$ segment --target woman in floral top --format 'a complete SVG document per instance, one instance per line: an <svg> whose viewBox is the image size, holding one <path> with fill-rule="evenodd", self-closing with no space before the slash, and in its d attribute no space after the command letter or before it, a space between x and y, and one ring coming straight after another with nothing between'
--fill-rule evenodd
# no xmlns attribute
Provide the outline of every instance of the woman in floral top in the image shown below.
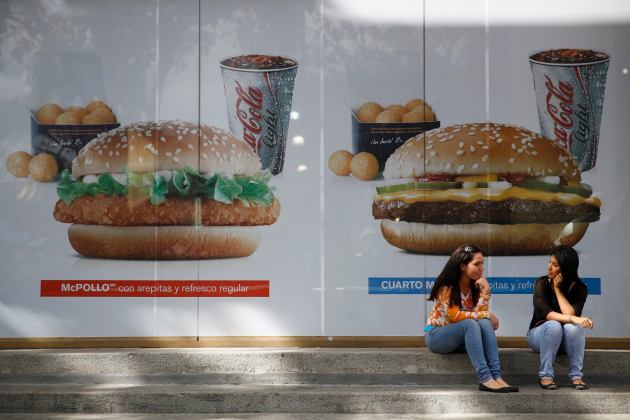
<svg viewBox="0 0 630 420"><path fill-rule="evenodd" d="M487 310L491 292L488 281L482 276L484 260L483 254L477 246L468 244L458 247L453 253L435 282L428 300L434 301L434 306L425 329L425 342L430 351L437 353L449 353L466 350L474 367L479 381L479 389L483 391L496 392L515 392L519 389L511 386L503 380L499 360L496 336L494 332L499 326L499 319Z"/></svg>

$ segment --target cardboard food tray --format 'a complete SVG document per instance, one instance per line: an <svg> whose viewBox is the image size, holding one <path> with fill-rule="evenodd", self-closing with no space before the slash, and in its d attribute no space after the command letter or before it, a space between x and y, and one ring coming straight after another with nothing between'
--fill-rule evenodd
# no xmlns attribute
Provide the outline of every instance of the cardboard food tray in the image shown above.
<svg viewBox="0 0 630 420"><path fill-rule="evenodd" d="M101 124L93 125L66 125L40 124L35 117L35 111L31 110L31 144L33 156L39 153L48 153L55 157L59 166L60 171L63 169L70 169L72 161L83 147L102 132L120 127L120 123Z"/></svg>
<svg viewBox="0 0 630 420"><path fill-rule="evenodd" d="M391 154L406 141L412 137L427 131L440 127L440 121L412 123L363 123L357 120L355 112L352 112L352 150L354 154L365 151L373 154L379 160L379 171L383 171L385 163Z"/></svg>

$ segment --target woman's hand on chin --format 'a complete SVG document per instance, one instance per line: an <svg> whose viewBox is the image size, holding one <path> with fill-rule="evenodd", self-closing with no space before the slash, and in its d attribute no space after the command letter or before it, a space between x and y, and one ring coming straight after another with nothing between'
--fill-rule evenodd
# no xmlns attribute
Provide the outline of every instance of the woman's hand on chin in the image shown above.
<svg viewBox="0 0 630 420"><path fill-rule="evenodd" d="M563 278L561 273L560 272L557 276L552 279L552 284L555 290L560 288L562 284Z"/></svg>
<svg viewBox="0 0 630 420"><path fill-rule="evenodd" d="M484 277L482 277L475 281L475 286L479 289L482 294L490 294L491 289L488 280Z"/></svg>

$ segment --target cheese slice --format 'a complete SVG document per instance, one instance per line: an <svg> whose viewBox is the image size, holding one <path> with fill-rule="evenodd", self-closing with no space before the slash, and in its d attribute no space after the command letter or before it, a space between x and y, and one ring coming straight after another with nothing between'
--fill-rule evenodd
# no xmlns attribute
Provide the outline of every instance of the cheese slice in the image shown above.
<svg viewBox="0 0 630 420"><path fill-rule="evenodd" d="M484 175L462 176L456 176L455 179L456 182L494 182L498 181L498 176L495 174L486 174Z"/></svg>
<svg viewBox="0 0 630 420"><path fill-rule="evenodd" d="M412 204L416 202L457 201L468 203L480 200L497 201L502 201L510 199L533 200L547 202L553 201L568 205L590 204L601 208L601 202L598 198L593 196L586 198L580 196L576 194L566 193L557 193L527 189L515 187L505 189L480 188L464 189L432 190L411 190L382 194L378 194L374 197L374 201L402 201L408 204Z"/></svg>

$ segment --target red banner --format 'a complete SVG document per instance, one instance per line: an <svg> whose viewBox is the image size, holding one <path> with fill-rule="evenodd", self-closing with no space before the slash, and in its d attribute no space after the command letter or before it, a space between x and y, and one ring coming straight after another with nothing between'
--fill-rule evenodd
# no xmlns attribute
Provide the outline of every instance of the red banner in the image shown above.
<svg viewBox="0 0 630 420"><path fill-rule="evenodd" d="M41 297L269 297L269 280L131 280L41 280Z"/></svg>

